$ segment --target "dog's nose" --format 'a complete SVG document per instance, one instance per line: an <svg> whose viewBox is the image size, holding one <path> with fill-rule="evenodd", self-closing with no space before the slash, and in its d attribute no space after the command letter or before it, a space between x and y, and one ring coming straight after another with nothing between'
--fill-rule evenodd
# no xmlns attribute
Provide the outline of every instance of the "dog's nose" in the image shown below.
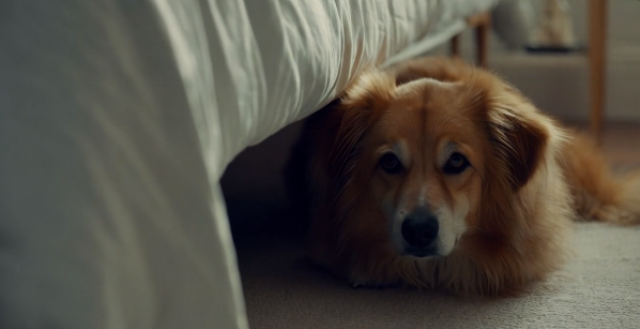
<svg viewBox="0 0 640 329"><path fill-rule="evenodd" d="M402 234L405 240L413 247L427 247L435 240L438 235L439 228L439 224L436 217L430 214L429 216L411 217L405 219L402 225Z"/></svg>

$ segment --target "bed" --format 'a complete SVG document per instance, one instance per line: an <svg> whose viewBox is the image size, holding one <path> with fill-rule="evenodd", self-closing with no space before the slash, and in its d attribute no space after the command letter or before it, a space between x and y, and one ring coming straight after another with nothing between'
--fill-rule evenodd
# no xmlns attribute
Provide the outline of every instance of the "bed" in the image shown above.
<svg viewBox="0 0 640 329"><path fill-rule="evenodd" d="M247 146L254 145L290 123L302 119L332 100L355 76L369 67L387 65L420 54L448 40L466 27L466 18L491 9L498 0L381 0L377 1L227 0L135 0L63 1L11 0L0 5L0 227L0 328L247 328L247 324L233 245L218 182L228 163Z"/></svg>

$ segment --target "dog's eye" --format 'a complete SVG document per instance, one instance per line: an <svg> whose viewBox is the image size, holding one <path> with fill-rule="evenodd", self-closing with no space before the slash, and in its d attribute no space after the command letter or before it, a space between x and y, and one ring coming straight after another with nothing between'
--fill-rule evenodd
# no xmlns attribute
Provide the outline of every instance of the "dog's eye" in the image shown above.
<svg viewBox="0 0 640 329"><path fill-rule="evenodd" d="M457 153L453 153L445 164L443 170L444 173L453 175L462 173L470 164L466 157L461 154L456 152Z"/></svg>
<svg viewBox="0 0 640 329"><path fill-rule="evenodd" d="M380 160L379 164L382 169L389 174L394 174L399 173L402 169L402 165L396 155L395 155L391 153L387 153L382 156Z"/></svg>

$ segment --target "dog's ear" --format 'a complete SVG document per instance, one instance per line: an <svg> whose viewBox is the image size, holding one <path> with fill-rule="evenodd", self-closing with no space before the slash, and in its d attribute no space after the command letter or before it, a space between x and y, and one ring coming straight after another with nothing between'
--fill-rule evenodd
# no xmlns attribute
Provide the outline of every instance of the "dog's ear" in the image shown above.
<svg viewBox="0 0 640 329"><path fill-rule="evenodd" d="M488 106L488 126L490 138L499 169L508 173L508 182L515 191L527 183L535 172L540 162L544 160L544 153L549 137L548 131L540 121L535 119L535 109L528 101L516 99L515 101L511 101L507 104L501 103L495 103ZM523 111L521 107L529 107Z"/></svg>
<svg viewBox="0 0 640 329"><path fill-rule="evenodd" d="M331 175L337 179L340 186L344 185L352 170L360 150L358 146L366 132L375 122L384 109L389 106L395 95L395 77L388 73L377 71L371 71L360 76L347 90L333 110L333 123L339 123L334 141L329 160L329 170Z"/></svg>

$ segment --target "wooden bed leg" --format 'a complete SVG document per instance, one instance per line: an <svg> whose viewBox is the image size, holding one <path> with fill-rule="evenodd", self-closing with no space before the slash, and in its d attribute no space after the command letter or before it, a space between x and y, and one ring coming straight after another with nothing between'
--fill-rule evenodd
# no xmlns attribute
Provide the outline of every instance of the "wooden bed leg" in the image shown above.
<svg viewBox="0 0 640 329"><path fill-rule="evenodd" d="M591 130L599 142L601 137L603 122L605 99L606 50L607 12L607 5L606 0L590 0L589 5L589 55L590 77L590 112Z"/></svg>
<svg viewBox="0 0 640 329"><path fill-rule="evenodd" d="M476 49L477 63L480 67L487 68L488 50L489 37L490 27L490 17L488 14L484 14L480 23L475 27L476 41Z"/></svg>
<svg viewBox="0 0 640 329"><path fill-rule="evenodd" d="M459 57L460 55L460 34L457 34L451 39L450 44L450 56L453 57Z"/></svg>

